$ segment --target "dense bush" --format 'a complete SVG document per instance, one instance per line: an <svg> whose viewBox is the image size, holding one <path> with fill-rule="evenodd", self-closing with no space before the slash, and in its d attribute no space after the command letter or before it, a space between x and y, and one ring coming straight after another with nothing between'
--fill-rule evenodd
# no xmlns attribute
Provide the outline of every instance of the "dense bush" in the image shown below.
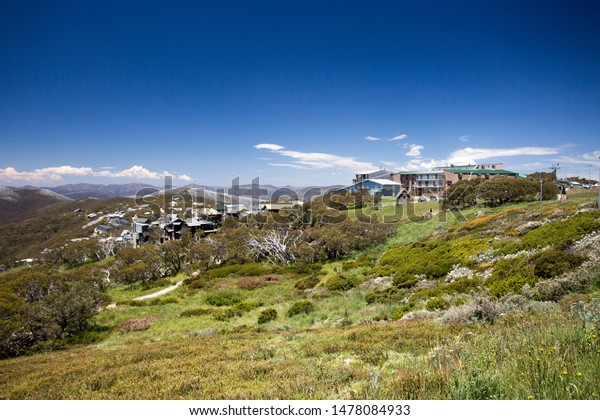
<svg viewBox="0 0 600 420"><path fill-rule="evenodd" d="M563 249L575 242L585 235L600 229L600 223L598 220L599 212L585 212L571 216L567 219L545 224L528 232L522 237L521 241L513 242L506 242L498 247L498 252L502 254L510 254L515 253L521 250L529 250L546 246L551 245L556 248Z"/></svg>
<svg viewBox="0 0 600 420"><path fill-rule="evenodd" d="M180 313L180 317L187 317L200 316L212 314L216 311L212 308L195 308L197 309L192 309L186 310Z"/></svg>
<svg viewBox="0 0 600 420"><path fill-rule="evenodd" d="M103 291L104 287L102 279L91 277L91 271L81 270L66 274L53 269L27 269L16 272L4 274L0 282L0 358L9 357L24 353L28 348L43 341L61 339L74 335L86 329L90 318L95 315L98 309L107 299Z"/></svg>
<svg viewBox="0 0 600 420"><path fill-rule="evenodd" d="M447 241L435 241L418 242L412 245L395 247L386 252L380 259L380 266L375 270L374 274L379 275L388 275L396 273L396 282L403 283L407 281L415 275L425 275L432 278L438 278L446 275L452 268L455 264L459 264L461 260L452 254L452 247Z"/></svg>
<svg viewBox="0 0 600 420"><path fill-rule="evenodd" d="M510 293L521 294L523 286L527 284L531 285L535 284L538 279L534 273L534 265L530 263L528 257L521 256L516 258L500 260L495 264L491 275L487 282L490 292L493 296L500 297Z"/></svg>
<svg viewBox="0 0 600 420"><path fill-rule="evenodd" d="M287 317L292 317L299 314L308 314L314 311L314 306L312 302L306 300L294 302L287 312Z"/></svg>
<svg viewBox="0 0 600 420"><path fill-rule="evenodd" d="M383 290L370 291L365 294L365 299L368 304L379 303L397 303L401 301L406 296L406 291L399 289L395 287L390 287L390 288Z"/></svg>
<svg viewBox="0 0 600 420"><path fill-rule="evenodd" d="M446 300L442 298L438 297L435 297L431 299L426 303L426 308L428 311L443 310L444 310L450 307L450 303Z"/></svg>
<svg viewBox="0 0 600 420"><path fill-rule="evenodd" d="M320 283L319 279L313 276L309 276L299 280L295 283L294 287L299 290L304 290L311 289Z"/></svg>
<svg viewBox="0 0 600 420"><path fill-rule="evenodd" d="M401 305L395 309L391 316L392 321L393 320L397 320L401 319L405 315L414 310L415 306L413 303L407 303L409 304L405 304Z"/></svg>
<svg viewBox="0 0 600 420"><path fill-rule="evenodd" d="M558 276L580 265L585 259L572 253L556 249L550 249L538 255L534 260L535 267L534 270L534 274L538 277L546 279Z"/></svg>
<svg viewBox="0 0 600 420"><path fill-rule="evenodd" d="M325 282L325 286L330 290L337 291L346 291L351 289L355 287L360 284L360 279L347 274L337 274L337 273L332 276Z"/></svg>
<svg viewBox="0 0 600 420"><path fill-rule="evenodd" d="M228 290L220 290L218 291L208 292L205 297L205 302L210 305L215 306L229 306L233 305L242 301L242 296L239 292Z"/></svg>
<svg viewBox="0 0 600 420"><path fill-rule="evenodd" d="M278 316L278 314L276 310L272 308L268 308L270 309L263 310L259 315L257 320L258 324L263 324L272 321L276 320Z"/></svg>

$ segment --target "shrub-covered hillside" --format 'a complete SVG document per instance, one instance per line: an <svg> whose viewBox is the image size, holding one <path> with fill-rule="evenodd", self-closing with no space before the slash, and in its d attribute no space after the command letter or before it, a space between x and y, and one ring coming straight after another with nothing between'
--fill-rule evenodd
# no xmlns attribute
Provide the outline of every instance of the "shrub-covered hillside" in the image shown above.
<svg viewBox="0 0 600 420"><path fill-rule="evenodd" d="M459 219L440 212L431 219L399 223L393 236L383 231L366 246L356 245L366 228L320 230L312 225L302 232L303 255L286 264L246 250L241 230L229 230L230 248L219 246L219 237L188 246L180 270L160 271L173 264L170 250L152 256L157 271L136 277L131 271L137 257L129 252L54 273L57 279L80 279L87 269L96 280L107 274L112 281L99 289L104 307L84 326L53 336L29 349L31 354L0 361L0 398L233 398L270 399L324 398L597 399L600 386L600 291L600 212L583 198L565 202L529 203L464 211ZM319 242L344 251L312 255ZM134 300L177 284L182 284L166 294L142 300ZM205 260L214 250L221 252L223 261ZM248 238L261 239L260 230L251 230Z"/></svg>

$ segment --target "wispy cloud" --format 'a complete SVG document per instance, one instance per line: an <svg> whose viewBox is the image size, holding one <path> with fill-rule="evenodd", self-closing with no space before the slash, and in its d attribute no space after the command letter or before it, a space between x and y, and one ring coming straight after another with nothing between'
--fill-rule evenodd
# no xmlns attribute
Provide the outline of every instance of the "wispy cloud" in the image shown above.
<svg viewBox="0 0 600 420"><path fill-rule="evenodd" d="M411 144L404 144L402 147L410 150L404 154L410 157L414 157L416 158L421 156L421 150L425 147L421 145Z"/></svg>
<svg viewBox="0 0 600 420"><path fill-rule="evenodd" d="M459 141L464 143L468 143L470 139L468 135L463 135L459 137Z"/></svg>
<svg viewBox="0 0 600 420"><path fill-rule="evenodd" d="M0 168L0 180L9 182L20 181L42 183L52 181L61 181L65 176L86 177L84 176L116 178L155 179L161 179L162 177L170 175L177 179L188 181L193 179L187 175L173 175L167 171L159 172L152 171L140 165L135 165L127 169L116 171L104 167L99 170L95 170L89 167L75 167L67 165L56 167L51 167L35 169L31 171L20 171L13 167Z"/></svg>
<svg viewBox="0 0 600 420"><path fill-rule="evenodd" d="M561 156L560 159L561 162L573 164L589 164L596 165L600 163L600 149L592 152L588 153L581 154L573 156Z"/></svg>
<svg viewBox="0 0 600 420"><path fill-rule="evenodd" d="M276 151L284 149L284 147L280 145L267 143L262 143L254 146L257 149L264 149L269 150Z"/></svg>
<svg viewBox="0 0 600 420"><path fill-rule="evenodd" d="M269 143L267 148L264 143L253 146L257 149L265 149L271 152L291 159L291 162L277 163L269 163L270 166L283 167L288 167L296 169L311 170L319 170L327 168L337 168L350 171L359 172L365 172L374 171L379 168L371 163L358 161L355 157L344 156L325 153L313 152L305 152L289 150L283 146Z"/></svg>
<svg viewBox="0 0 600 420"><path fill-rule="evenodd" d="M448 162L452 164L471 164L476 162L477 160L495 158L514 156L537 155L554 155L559 153L561 149L549 147L519 147L517 148L491 149L475 148L469 148L459 149L452 152L448 158Z"/></svg>
<svg viewBox="0 0 600 420"><path fill-rule="evenodd" d="M399 141L406 139L409 136L405 134L401 134L388 139L373 136L369 136L365 137L366 140L375 142L376 141L392 142Z"/></svg>

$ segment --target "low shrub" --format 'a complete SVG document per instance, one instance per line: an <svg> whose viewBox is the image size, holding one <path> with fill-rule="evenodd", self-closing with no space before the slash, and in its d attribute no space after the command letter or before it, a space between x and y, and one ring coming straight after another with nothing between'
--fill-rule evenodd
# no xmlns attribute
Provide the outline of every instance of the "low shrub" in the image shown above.
<svg viewBox="0 0 600 420"><path fill-rule="evenodd" d="M438 278L444 276L451 271L453 266L462 262L463 256L459 254L461 258L454 256L452 247L448 241L434 240L418 242L408 246L397 246L384 253L380 260L380 266L375 268L373 272L374 275L389 275L390 272L401 273L402 281L407 280L415 275L425 275L431 278ZM455 248L454 252L459 252Z"/></svg>
<svg viewBox="0 0 600 420"><path fill-rule="evenodd" d="M297 290L304 290L311 289L320 283L319 279L313 276L308 276L297 281L294 286Z"/></svg>
<svg viewBox="0 0 600 420"><path fill-rule="evenodd" d="M122 333L125 333L137 331L141 331L149 329L154 322L161 318L158 316L147 316L139 318L126 320L119 326L117 330Z"/></svg>
<svg viewBox="0 0 600 420"><path fill-rule="evenodd" d="M242 297L240 293L236 291L226 290L221 290L217 291L206 293L205 302L210 305L219 307L224 306L231 306L242 301Z"/></svg>
<svg viewBox="0 0 600 420"><path fill-rule="evenodd" d="M349 275L343 274L334 274L325 282L325 286L330 290L337 291L346 291L352 289L360 284L360 280L357 278Z"/></svg>
<svg viewBox="0 0 600 420"><path fill-rule="evenodd" d="M308 314L314 311L314 304L310 301L305 300L301 301L294 302L287 312L287 317L292 317L299 314Z"/></svg>
<svg viewBox="0 0 600 420"><path fill-rule="evenodd" d="M188 284L188 288L197 290L201 289L205 289L209 287L209 283L207 280L203 279L197 279L192 281Z"/></svg>
<svg viewBox="0 0 600 420"><path fill-rule="evenodd" d="M395 287L391 287L384 290L372 291L365 293L365 299L368 304L381 303L397 303L401 301L405 296L406 292Z"/></svg>
<svg viewBox="0 0 600 420"><path fill-rule="evenodd" d="M395 273L393 280L394 284L396 287L405 289L410 288L417 284L419 280L414 274L404 273Z"/></svg>
<svg viewBox="0 0 600 420"><path fill-rule="evenodd" d="M534 265L529 263L528 257L524 255L519 257L515 258L501 260L496 263L487 282L491 294L496 297L501 297L509 293L521 294L523 286L527 284L534 285L538 279L534 273Z"/></svg>
<svg viewBox="0 0 600 420"><path fill-rule="evenodd" d="M262 303L254 301L245 301L237 303L233 307L234 309L242 313L245 313L253 310L257 308L262 306Z"/></svg>
<svg viewBox="0 0 600 420"><path fill-rule="evenodd" d="M237 284L238 287L245 290L252 290L263 287L279 284L281 283L281 278L278 276L269 274L258 277L250 277L244 278L238 281Z"/></svg>
<svg viewBox="0 0 600 420"><path fill-rule="evenodd" d="M236 317L240 317L242 314L241 312L233 308L228 308L217 312L213 314L213 319L217 321L227 321L231 319Z"/></svg>
<svg viewBox="0 0 600 420"><path fill-rule="evenodd" d="M429 311L442 310L448 309L450 307L450 303L446 300L442 298L438 297L434 297L427 301L426 305L426 309Z"/></svg>
<svg viewBox="0 0 600 420"><path fill-rule="evenodd" d="M534 259L535 268L534 269L534 274L538 277L545 279L547 279L558 276L580 265L585 259L572 253L556 249L552 249L543 252Z"/></svg>
<svg viewBox="0 0 600 420"><path fill-rule="evenodd" d="M197 309L192 309L186 310L180 313L180 317L190 317L207 315L212 314L216 311L215 310L211 308L195 308Z"/></svg>
<svg viewBox="0 0 600 420"><path fill-rule="evenodd" d="M412 311L415 307L414 303L409 303L400 306L395 309L391 316L392 321L393 320L398 320L402 318L405 315Z"/></svg>
<svg viewBox="0 0 600 420"><path fill-rule="evenodd" d="M263 324L272 321L276 320L278 316L278 314L276 310L272 308L271 308L264 310L259 314L258 319L258 324Z"/></svg>

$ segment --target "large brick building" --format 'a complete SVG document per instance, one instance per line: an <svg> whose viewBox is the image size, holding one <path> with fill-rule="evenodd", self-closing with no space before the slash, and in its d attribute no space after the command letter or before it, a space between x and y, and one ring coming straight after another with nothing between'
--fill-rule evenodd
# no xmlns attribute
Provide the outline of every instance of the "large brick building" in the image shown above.
<svg viewBox="0 0 600 420"><path fill-rule="evenodd" d="M487 179L499 176L503 176L518 177L517 173L503 169L503 163L492 163L488 164L483 164L439 167L426 171L403 171L393 174L392 179L408 190L414 196L444 196L447 189L452 184L464 179L469 179L482 178Z"/></svg>

